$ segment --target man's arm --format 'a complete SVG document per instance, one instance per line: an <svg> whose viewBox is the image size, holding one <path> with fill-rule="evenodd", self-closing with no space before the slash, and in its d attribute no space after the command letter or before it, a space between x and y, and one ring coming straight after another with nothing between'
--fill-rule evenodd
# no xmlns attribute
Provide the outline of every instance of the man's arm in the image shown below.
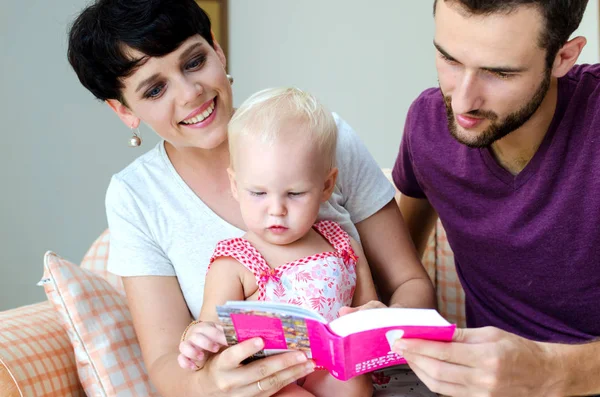
<svg viewBox="0 0 600 397"><path fill-rule="evenodd" d="M451 343L437 342L412 339L400 340L394 344L393 351L403 355L416 374L432 391L449 396L477 395L502 396L555 397L591 395L600 393L600 342L577 345L570 345L535 342L493 327L470 329L457 329Z"/></svg>
<svg viewBox="0 0 600 397"><path fill-rule="evenodd" d="M425 250L429 237L437 219L437 214L427 199L419 199L401 195L399 202L399 206L407 228L413 242L417 250L419 258L421 258Z"/></svg>
<svg viewBox="0 0 600 397"><path fill-rule="evenodd" d="M579 396L596 394L600 394L600 339L591 343L576 345L565 345L559 344L551 345L547 348L555 352L561 368L561 372L565 375L562 387L565 396Z"/></svg>

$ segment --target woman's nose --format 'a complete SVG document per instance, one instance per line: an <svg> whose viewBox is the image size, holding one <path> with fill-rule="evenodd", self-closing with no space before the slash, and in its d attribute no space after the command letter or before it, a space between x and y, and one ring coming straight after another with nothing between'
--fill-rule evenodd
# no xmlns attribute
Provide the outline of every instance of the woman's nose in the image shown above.
<svg viewBox="0 0 600 397"><path fill-rule="evenodd" d="M180 84L181 88L180 89L180 93L179 97L184 105L190 103L196 103L198 97L202 95L204 90L203 86L200 82L188 80L184 78Z"/></svg>

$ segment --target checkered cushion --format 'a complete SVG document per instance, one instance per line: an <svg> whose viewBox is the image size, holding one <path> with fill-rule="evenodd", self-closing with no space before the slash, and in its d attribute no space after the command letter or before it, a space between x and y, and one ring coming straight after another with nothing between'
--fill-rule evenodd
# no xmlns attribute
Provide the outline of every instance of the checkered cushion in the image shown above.
<svg viewBox="0 0 600 397"><path fill-rule="evenodd" d="M0 361L7 369L16 384L17 391L5 389L14 385L4 385L0 391L0 395L43 396L85 396L80 384L75 368L75 359L70 340L61 325L58 314L54 311L49 301L6 311L0 312Z"/></svg>
<svg viewBox="0 0 600 397"><path fill-rule="evenodd" d="M99 275L118 291L124 295L124 289L121 277L107 271L107 266L110 237L109 230L107 229L95 240L85 255L80 264L81 268L89 270Z"/></svg>
<svg viewBox="0 0 600 397"><path fill-rule="evenodd" d="M453 253L449 245L445 230L442 225L441 221L438 220L435 228L435 239L434 237L435 247L436 291L437 297L438 309L448 321L454 323L463 328L466 327L465 300L465 294L457 275L455 265Z"/></svg>
<svg viewBox="0 0 600 397"><path fill-rule="evenodd" d="M66 331L74 349L80 381L89 396L158 396L156 390L151 386L142 360L141 351L134 332L132 321L124 296L102 277L89 270L77 266L61 258L52 252L47 252L44 259L45 272L42 282L49 300L57 311L63 327Z"/></svg>

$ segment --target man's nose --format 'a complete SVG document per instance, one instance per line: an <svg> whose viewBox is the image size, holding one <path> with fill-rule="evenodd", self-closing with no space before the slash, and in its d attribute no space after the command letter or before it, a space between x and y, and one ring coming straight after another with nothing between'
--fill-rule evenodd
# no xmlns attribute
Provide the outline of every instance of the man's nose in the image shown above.
<svg viewBox="0 0 600 397"><path fill-rule="evenodd" d="M483 104L482 91L477 75L475 73L465 72L457 83L456 87L452 95L452 109L455 114L465 114L477 109L481 109Z"/></svg>

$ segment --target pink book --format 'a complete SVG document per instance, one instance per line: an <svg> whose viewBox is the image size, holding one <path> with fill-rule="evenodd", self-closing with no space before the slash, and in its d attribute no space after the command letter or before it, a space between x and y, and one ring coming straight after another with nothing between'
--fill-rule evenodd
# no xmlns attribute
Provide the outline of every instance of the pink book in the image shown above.
<svg viewBox="0 0 600 397"><path fill-rule="evenodd" d="M335 377L341 380L346 380L361 374L387 367L406 363L402 356L391 351L390 346L399 338L415 338L442 341L451 341L456 326L445 320L435 309L384 308L359 311L338 318L328 323L320 314L304 308L288 304L260 301L233 301L217 307L218 316L224 327L228 344L232 345L254 337L261 337L265 344L264 350L255 355L254 359L291 350L302 350L315 362L316 366L326 369Z"/></svg>

